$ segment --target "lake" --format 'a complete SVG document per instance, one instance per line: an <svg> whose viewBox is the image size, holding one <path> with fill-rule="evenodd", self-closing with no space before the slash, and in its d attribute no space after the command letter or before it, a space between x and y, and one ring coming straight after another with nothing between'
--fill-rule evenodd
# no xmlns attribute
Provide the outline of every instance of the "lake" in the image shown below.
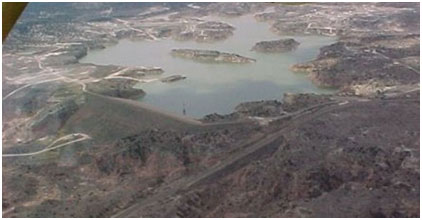
<svg viewBox="0 0 422 220"><path fill-rule="evenodd" d="M232 112L235 106L242 102L274 99L281 100L285 92L301 93L305 92L320 93L332 93L333 90L318 88L303 74L294 73L289 70L290 65L311 60L317 56L321 47L335 42L337 38L317 36L286 36L280 37L269 30L270 24L256 21L251 14L234 18L220 18L206 17L207 20L218 20L227 22L235 27L234 35L226 40L213 43L200 43L189 41L177 41L169 39L154 41L138 41L122 40L117 44L101 50L90 51L87 56L80 60L81 63L91 63L104 65L139 66L154 66L161 67L165 72L162 77L178 74L186 76L185 80L178 81L171 83L163 83L159 81L138 84L135 86L142 89L147 93L140 101L145 102L166 110L182 114L184 105L187 115L198 118L211 113L226 114ZM223 52L229 52L256 59L257 63L245 64L226 64L202 63L186 59L170 56L170 50L177 48L217 50ZM265 40L273 40L291 37L301 43L296 51L278 54L264 54L250 50L255 43Z"/></svg>

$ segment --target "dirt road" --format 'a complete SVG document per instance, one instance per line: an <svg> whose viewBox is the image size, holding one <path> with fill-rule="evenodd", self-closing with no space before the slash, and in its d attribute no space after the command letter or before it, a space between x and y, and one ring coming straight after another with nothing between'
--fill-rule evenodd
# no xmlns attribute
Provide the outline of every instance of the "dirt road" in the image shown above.
<svg viewBox="0 0 422 220"><path fill-rule="evenodd" d="M42 150L35 152L30 153L12 154L2 154L2 157L13 157L32 156L36 155L50 151L55 150L62 147L75 143L86 140L90 139L91 137L85 134L81 133L76 133L74 134L70 134L62 137L56 140ZM71 138L73 138L76 136L80 136L80 137L74 140L63 143L56 146L54 146L57 142Z"/></svg>

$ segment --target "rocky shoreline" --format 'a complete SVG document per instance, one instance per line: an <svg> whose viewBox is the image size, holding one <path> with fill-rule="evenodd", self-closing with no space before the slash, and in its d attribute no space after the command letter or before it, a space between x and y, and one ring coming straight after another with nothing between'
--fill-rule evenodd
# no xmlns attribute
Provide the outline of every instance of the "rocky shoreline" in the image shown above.
<svg viewBox="0 0 422 220"><path fill-rule="evenodd" d="M177 81L186 79L186 76L178 75L171 75L173 76L169 76L161 79L161 82L169 83Z"/></svg>
<svg viewBox="0 0 422 220"><path fill-rule="evenodd" d="M170 52L173 56L185 58L204 62L228 63L243 64L248 63L252 63L256 62L256 60L251 58L245 57L237 54L231 53L221 52L213 50L208 50L188 49L174 49Z"/></svg>
<svg viewBox="0 0 422 220"><path fill-rule="evenodd" d="M369 34L352 37L345 37L340 39L337 43L321 48L320 53L316 59L307 63L294 65L291 69L297 72L303 72L308 73L311 80L319 86L349 89L355 85L372 83L375 81L384 86L413 84L418 83L419 75L419 61L412 58L419 55L420 40L419 35L401 35L379 34L375 35ZM401 41L397 44L395 41Z"/></svg>
<svg viewBox="0 0 422 220"><path fill-rule="evenodd" d="M287 38L289 39L284 39L269 41L262 41L257 43L253 46L251 50L254 51L268 53L280 53L292 51L296 49L300 44L300 43L291 38Z"/></svg>

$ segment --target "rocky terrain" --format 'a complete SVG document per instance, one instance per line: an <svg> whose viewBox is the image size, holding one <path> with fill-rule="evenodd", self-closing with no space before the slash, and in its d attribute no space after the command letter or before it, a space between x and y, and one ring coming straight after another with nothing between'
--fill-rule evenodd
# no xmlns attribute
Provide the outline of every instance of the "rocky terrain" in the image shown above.
<svg viewBox="0 0 422 220"><path fill-rule="evenodd" d="M232 35L235 28L230 25L226 23L215 21L208 21L199 23L193 27L192 26L183 28L183 29L174 30L172 35L174 39L179 40L187 41L188 40L194 40L198 42L213 42L226 39Z"/></svg>
<svg viewBox="0 0 422 220"><path fill-rule="evenodd" d="M91 83L87 85L87 90L94 93L113 97L127 98L131 98L135 99L139 97L141 97L146 94L145 93L142 89L137 89L132 87L136 84L136 81L124 79L106 79L97 82Z"/></svg>
<svg viewBox="0 0 422 220"><path fill-rule="evenodd" d="M251 50L259 52L272 53L277 53L288 52L293 50L297 48L297 47L301 44L293 39L289 38L290 39L283 39L271 41L262 41L257 43L253 46Z"/></svg>
<svg viewBox="0 0 422 220"><path fill-rule="evenodd" d="M272 12L259 13L255 15L256 19L260 21L272 22L272 30L281 35L292 35L299 34L312 35L343 36L364 33L402 32L413 33L419 33L419 20L417 16L419 13L419 3L393 4L375 3L361 3L333 4L317 3L315 4L277 5Z"/></svg>
<svg viewBox="0 0 422 220"><path fill-rule="evenodd" d="M266 136L263 141L253 142L246 149L255 149L249 154L242 154L238 157L232 156L224 162L224 166L211 167L206 177L200 176L188 179L182 183L173 185L173 190L162 189L153 196L141 201L115 216L167 217L308 217L415 217L419 216L419 140L418 123L412 123L419 116L419 92L408 93L407 98L376 99L364 101L350 101L346 104L336 103L331 105L326 103L324 107L297 114L290 121L283 118L273 121L268 128L274 132L272 136Z"/></svg>
<svg viewBox="0 0 422 220"><path fill-rule="evenodd" d="M412 34L374 35L369 33L364 35L343 37L337 43L321 48L321 51L316 60L303 64L299 64L292 67L294 71L309 73L310 78L317 84L322 86L342 88L357 84L367 84L374 80L385 87L393 85L411 84L418 83L419 75L419 61L412 58L419 56L420 40L419 35ZM400 43L396 43L399 38Z"/></svg>
<svg viewBox="0 0 422 220"><path fill-rule="evenodd" d="M420 217L420 96L419 79L420 69L419 3L318 3L296 4L266 3L31 3L3 45L3 84L2 217L321 217ZM336 42L322 48L316 59L290 67L300 74L307 74L316 85L338 89L330 94L286 93L277 100L258 100L241 103L228 115L211 114L199 120L165 111L135 100L147 94L135 84L164 79L162 73L168 70L157 67L140 67L87 64L78 61L91 50L104 48L123 39L150 41L165 39L205 42L209 43L229 38L237 28L217 18L241 16L253 13L258 22L268 22L272 30L283 38L290 35L325 35L338 37ZM255 60L235 54L212 51L180 49L175 52L187 58L211 62L249 63Z"/></svg>
<svg viewBox="0 0 422 220"><path fill-rule="evenodd" d="M245 102L240 104L236 106L233 113L226 115L221 115L216 113L204 116L201 120L205 122L222 122L233 121L238 120L244 118L257 118L265 120L265 118L269 118L271 120L272 117L276 117L284 115L286 113L283 108L283 103L276 100L263 100L261 101Z"/></svg>
<svg viewBox="0 0 422 220"><path fill-rule="evenodd" d="M245 57L237 54L231 53L222 52L211 50L186 49L174 49L170 52L173 56L191 59L204 62L228 63L251 63L256 62L256 60L251 58Z"/></svg>

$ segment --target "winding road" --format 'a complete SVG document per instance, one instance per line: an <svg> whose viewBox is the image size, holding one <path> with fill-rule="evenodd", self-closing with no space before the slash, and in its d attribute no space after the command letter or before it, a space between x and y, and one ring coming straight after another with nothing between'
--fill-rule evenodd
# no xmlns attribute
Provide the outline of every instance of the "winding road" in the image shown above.
<svg viewBox="0 0 422 220"><path fill-rule="evenodd" d="M32 156L36 155L50 151L55 150L62 147L75 143L86 140L91 139L92 138L88 135L81 133L76 133L72 134L69 134L58 139L57 139L54 141L44 149L36 152L27 153L15 154L2 154L2 157L13 157ZM76 136L80 136L80 137L74 140L68 141L64 143L54 146L57 142L71 138L73 138Z"/></svg>

